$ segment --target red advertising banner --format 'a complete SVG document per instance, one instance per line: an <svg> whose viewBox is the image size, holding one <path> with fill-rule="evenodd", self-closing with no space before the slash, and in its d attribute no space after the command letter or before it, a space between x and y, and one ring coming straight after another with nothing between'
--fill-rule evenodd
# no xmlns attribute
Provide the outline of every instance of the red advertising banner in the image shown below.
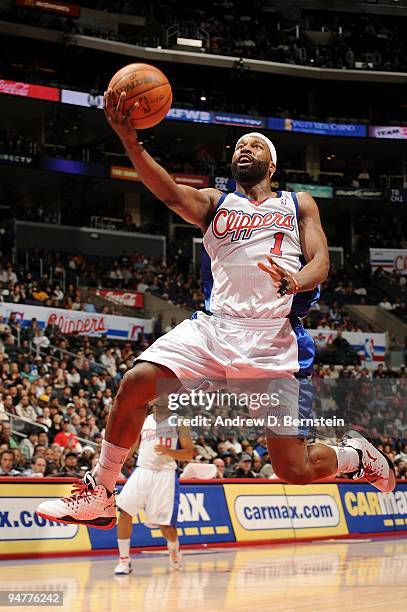
<svg viewBox="0 0 407 612"><path fill-rule="evenodd" d="M118 290L102 289L97 289L95 294L113 302L118 305L140 309L144 309L144 294L140 292L134 292Z"/></svg>
<svg viewBox="0 0 407 612"><path fill-rule="evenodd" d="M58 102L60 99L60 90L57 88L19 82L0 79L0 94L6 94L38 99L54 101Z"/></svg>
<svg viewBox="0 0 407 612"><path fill-rule="evenodd" d="M39 10L47 12L58 13L56 14L72 17L79 17L81 9L79 5L71 4L63 2L59 2L54 0L15 0L15 5Z"/></svg>
<svg viewBox="0 0 407 612"><path fill-rule="evenodd" d="M204 175L193 175L177 173L175 174L170 174L176 183L191 186L198 188L209 187L209 177ZM134 168L112 165L110 168L110 178L122 180L135 181L140 181L138 173Z"/></svg>

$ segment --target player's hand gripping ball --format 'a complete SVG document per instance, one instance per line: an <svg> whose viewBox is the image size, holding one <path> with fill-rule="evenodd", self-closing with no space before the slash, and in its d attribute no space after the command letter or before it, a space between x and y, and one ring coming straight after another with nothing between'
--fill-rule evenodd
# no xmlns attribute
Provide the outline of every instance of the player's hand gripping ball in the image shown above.
<svg viewBox="0 0 407 612"><path fill-rule="evenodd" d="M122 68L111 78L105 97L105 111L109 121L123 121L129 118L133 128L137 130L153 127L163 120L171 107L172 99L172 90L167 78L158 68L147 64L133 63ZM115 109L116 117L111 116L113 108Z"/></svg>

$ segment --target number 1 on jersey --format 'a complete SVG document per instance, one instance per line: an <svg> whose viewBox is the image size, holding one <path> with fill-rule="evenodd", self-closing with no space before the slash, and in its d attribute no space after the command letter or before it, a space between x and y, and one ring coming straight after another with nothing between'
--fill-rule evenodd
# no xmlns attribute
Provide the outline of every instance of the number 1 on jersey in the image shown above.
<svg viewBox="0 0 407 612"><path fill-rule="evenodd" d="M274 235L275 243L270 252L271 255L282 256L282 252L281 248L284 236L284 233L280 232L279 232L275 234Z"/></svg>

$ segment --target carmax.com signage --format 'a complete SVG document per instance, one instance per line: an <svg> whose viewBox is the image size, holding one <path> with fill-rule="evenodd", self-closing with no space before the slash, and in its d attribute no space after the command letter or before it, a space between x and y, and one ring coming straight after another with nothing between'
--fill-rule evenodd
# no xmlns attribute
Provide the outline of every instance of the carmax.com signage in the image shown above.
<svg viewBox="0 0 407 612"><path fill-rule="evenodd" d="M311 496L307 495L243 495L236 498L235 503L235 509L236 517L244 528L248 530L271 529L283 529L292 527L296 529L301 529L309 527L323 527L336 526L339 522L339 509L335 500L329 495L320 494Z"/></svg>

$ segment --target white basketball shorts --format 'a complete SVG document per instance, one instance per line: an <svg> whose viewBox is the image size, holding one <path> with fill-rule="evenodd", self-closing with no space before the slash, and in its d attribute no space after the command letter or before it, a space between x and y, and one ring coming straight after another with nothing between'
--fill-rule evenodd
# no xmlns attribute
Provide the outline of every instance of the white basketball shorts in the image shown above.
<svg viewBox="0 0 407 612"><path fill-rule="evenodd" d="M138 357L136 361L146 361L165 366L174 373L186 389L211 389L237 385L239 380L252 381L256 379L279 380L306 380L312 372L315 349L313 340L304 329L298 318L252 319L212 315L199 312L191 319L183 321L172 330L157 340ZM292 385L285 394L289 414L295 419L301 409L301 392L296 385ZM278 429L279 435L298 435L298 428ZM307 412L312 407L307 405Z"/></svg>
<svg viewBox="0 0 407 612"><path fill-rule="evenodd" d="M145 514L145 519L144 523L147 527L154 528L162 525L175 526L177 520L179 501L179 487L178 476L175 470L165 469L158 471L140 467L137 467L125 484L117 497L117 507L126 512L133 517L143 511Z"/></svg>

